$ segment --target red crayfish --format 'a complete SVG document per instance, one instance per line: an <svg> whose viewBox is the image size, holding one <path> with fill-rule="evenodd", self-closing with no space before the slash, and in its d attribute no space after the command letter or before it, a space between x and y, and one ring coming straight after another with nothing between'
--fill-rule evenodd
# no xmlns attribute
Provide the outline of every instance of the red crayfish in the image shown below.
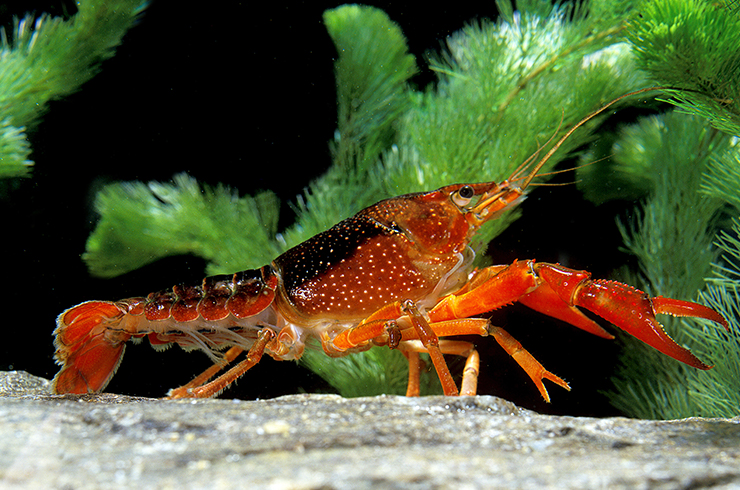
<svg viewBox="0 0 740 490"><path fill-rule="evenodd" d="M265 353L278 360L300 359L307 341L316 338L329 356L341 356L380 345L399 349L409 360L408 396L419 394L419 352L429 353L446 395L476 395L479 356L472 342L447 339L458 335L491 335L528 374L546 401L550 399L542 380L547 379L568 390L568 383L544 368L516 339L481 315L515 301L606 339L614 337L578 309L587 309L667 355L701 370L709 367L669 337L654 316L659 313L704 318L728 327L724 318L714 310L691 302L651 296L630 286L610 280L592 280L588 272L527 259L477 270L471 265L475 254L468 244L480 226L520 202L541 167L573 131L617 100L579 121L528 173L529 159L507 181L449 185L430 192L410 194L380 201L282 254L263 268L205 278L200 285L179 284L165 291L119 301L89 301L64 311L58 318L55 361L63 367L53 380L54 393L82 393L103 391L119 366L127 340L147 337L154 347L175 343L186 349L200 348L212 358L215 364L189 383L168 393L171 398L215 396L258 362ZM459 391L442 355L451 354L467 357ZM209 381L246 349L246 358L221 375Z"/></svg>

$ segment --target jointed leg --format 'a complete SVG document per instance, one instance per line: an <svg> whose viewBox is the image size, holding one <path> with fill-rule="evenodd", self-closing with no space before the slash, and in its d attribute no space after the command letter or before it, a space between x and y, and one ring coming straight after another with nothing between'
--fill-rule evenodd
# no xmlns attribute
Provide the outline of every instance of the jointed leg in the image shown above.
<svg viewBox="0 0 740 490"><path fill-rule="evenodd" d="M414 328L422 344L429 354L431 360L434 365L446 396L458 396L459 393L439 346L439 340L436 334L420 313L415 305L410 299L403 303L404 312L408 314Z"/></svg>
<svg viewBox="0 0 740 490"><path fill-rule="evenodd" d="M196 397L194 398L206 398L214 396L223 390L261 360L265 349L268 343L276 337L275 332L268 328L264 328L260 332L256 341L249 350L245 359L225 373L212 381L202 385L196 384L196 381L207 380L214 374L204 378L214 367L220 369L219 365L213 366L189 383L181 387L169 391L167 399ZM235 357L242 351L238 348L234 347L228 351L226 355Z"/></svg>
<svg viewBox="0 0 740 490"><path fill-rule="evenodd" d="M412 350L404 350L402 352L408 361L409 367L409 371L406 396L409 397L416 397L420 395L420 370L421 362L418 351Z"/></svg>
<svg viewBox="0 0 740 490"><path fill-rule="evenodd" d="M480 358L479 354L472 343L466 341L440 340L440 348L444 354L452 354L465 357L466 359L460 391L460 396L473 396L477 394L477 384L479 372Z"/></svg>
<svg viewBox="0 0 740 490"><path fill-rule="evenodd" d="M467 358L463 372L463 376L460 391L462 396L475 396L477 393L477 386L480 363L480 357L477 350L473 349Z"/></svg>
<svg viewBox="0 0 740 490"><path fill-rule="evenodd" d="M503 349L521 366L536 385L546 402L550 402L549 395L541 379L547 379L570 391L569 385L562 379L547 370L513 337L507 332L499 327L491 326L489 330L491 334Z"/></svg>
<svg viewBox="0 0 740 490"><path fill-rule="evenodd" d="M440 339L438 345L439 350L443 354L451 354L466 357L466 360L460 392L460 395L467 396L474 396L477 392L477 379L479 372L479 355L472 343L465 341L460 341ZM399 348L409 361L409 380L406 396L419 396L420 374L420 361L417 353L429 353L428 349L418 340L410 340L402 343Z"/></svg>
<svg viewBox="0 0 740 490"><path fill-rule="evenodd" d="M186 392L193 388L199 387L203 385L220 371L225 368L225 366L234 361L243 351L242 347L232 346L224 355L223 362L212 365L188 383L170 391L170 394L175 391L180 392Z"/></svg>
<svg viewBox="0 0 740 490"><path fill-rule="evenodd" d="M451 319L430 324L420 312L412 300L390 304L378 310L354 328L344 331L331 340L326 339L323 343L325 351L329 354L337 354L373 341L381 345L387 344L392 348L398 346L409 361L409 377L407 396L419 396L419 367L418 352L428 352L435 367L446 396L457 396L459 392L442 354L453 354L466 356L467 360L463 383L464 394L476 394L479 357L470 343L464 342L440 341L438 336L471 335L488 336L488 320L476 318ZM405 322L403 330L399 329L398 323L403 316Z"/></svg>

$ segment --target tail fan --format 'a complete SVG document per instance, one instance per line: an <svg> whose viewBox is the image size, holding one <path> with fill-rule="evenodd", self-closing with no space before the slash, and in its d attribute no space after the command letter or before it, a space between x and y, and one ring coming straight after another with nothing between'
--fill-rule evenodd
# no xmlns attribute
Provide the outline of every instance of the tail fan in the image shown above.
<svg viewBox="0 0 740 490"><path fill-rule="evenodd" d="M89 301L69 309L58 316L54 344L56 349L55 360L62 368L52 381L52 393L62 394L66 393L81 394L101 391L105 388L120 364L125 348L125 343L131 336L122 330L116 330L116 325L121 322L125 314L115 303L100 301Z"/></svg>

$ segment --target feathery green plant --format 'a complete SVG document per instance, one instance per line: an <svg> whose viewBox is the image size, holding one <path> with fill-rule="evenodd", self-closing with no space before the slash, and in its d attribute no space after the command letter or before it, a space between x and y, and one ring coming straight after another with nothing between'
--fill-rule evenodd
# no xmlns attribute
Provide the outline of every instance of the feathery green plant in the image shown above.
<svg viewBox="0 0 740 490"><path fill-rule="evenodd" d="M380 199L408 192L426 190L457 181L501 180L554 133L562 134L568 126L612 98L639 86L643 81L632 65L627 51L612 34L599 37L591 35L589 19L579 18L567 23L563 10L555 8L548 20L525 14L513 24L502 22L474 26L450 39L450 53L432 65L441 75L437 90L420 93L408 89L406 82L417 70L400 31L382 12L368 7L346 6L325 13L326 23L341 53L336 66L340 113L338 135L333 144L334 167L310 185L305 194L298 198L296 223L275 238L276 247L284 251ZM150 214L152 200L141 198L131 203L131 193L119 185L103 191L98 207L103 219L89 241L86 259L94 275L113 276L145 264L154 258L131 259L115 255L105 260L98 258L109 250L143 256L163 247L143 236L138 250L102 242L139 235L141 218ZM174 230L180 213L190 213L209 220L199 208L178 205L157 210L158 227ZM257 267L267 262L263 256L229 260L221 268L210 259L209 273L234 271L234 267ZM569 150L588 140L588 130L575 134L551 160L549 169ZM249 234L238 224L224 219L222 225L229 227L228 233L245 237L241 250L254 250ZM122 214L106 219L118 200L128 202L128 219ZM171 254L187 251L202 255L201 246L181 245L169 248ZM501 231L510 219L493 223L487 238ZM129 265L106 270L101 265L119 260ZM468 59L487 59L488 63L473 67ZM179 182L165 201L177 198ZM552 111L552 99L563 105Z"/></svg>
<svg viewBox="0 0 740 490"><path fill-rule="evenodd" d="M30 159L31 148L25 137L25 127L17 127L12 124L10 118L5 118L0 121L0 179L4 178L28 175L30 171L30 167L33 163Z"/></svg>
<svg viewBox="0 0 740 490"><path fill-rule="evenodd" d="M675 113L645 120L625 130L611 149L613 159L579 170L579 178L586 197L598 203L614 198L643 198L631 225L620 224L626 248L640 259L640 272L622 272L626 281L667 297L697 298L717 310L730 321L730 333L706 322L671 319L663 321L667 331L681 344L687 345L700 357L717 365L708 372L692 369L656 353L637 341L619 340L627 344L620 359L621 366L614 380L615 389L608 394L613 404L629 416L666 419L693 416L736 416L740 410L740 353L737 347L740 340L737 287L738 227L736 219L731 232L723 231L717 241L718 251L711 246L729 204L737 214L740 179L737 141L727 136L740 134L739 104L740 66L737 50L740 15L720 2L660 0L646 3L628 26L627 37L634 45L638 63L658 84L684 89L670 92L678 112L694 114L704 120Z"/></svg>
<svg viewBox="0 0 740 490"><path fill-rule="evenodd" d="M737 263L740 258L740 219L733 219L732 234L723 233L718 240L717 244L726 259L726 265L715 265L716 272L715 277L710 278L704 291L699 291L699 298L731 321L731 329L730 333L714 328L692 328L687 333L695 345L704 345L706 352L717 361L709 376L698 376L695 372L687 382L693 406L678 415L682 417L688 414L700 414L708 416L723 417L736 416L740 411L740 355L737 350L740 343L740 330L737 323L740 318L740 268ZM735 184L740 186L740 180L736 180Z"/></svg>
<svg viewBox="0 0 740 490"><path fill-rule="evenodd" d="M215 188L201 187L194 179L184 174L174 176L174 184L151 183L145 184L140 182L111 184L97 195L96 208L102 218L87 243L87 250L83 256L91 272L100 277L114 277L166 256L191 253L209 260L208 270L210 274L256 267L272 260L281 251L274 237L277 229L279 203L276 196L270 192L239 198L234 190L221 185ZM250 250L250 256L245 258L243 250Z"/></svg>
<svg viewBox="0 0 740 490"><path fill-rule="evenodd" d="M626 249L639 258L640 271L622 271L623 279L653 295L692 299L703 288L718 255L712 244L720 216L727 203L718 196L700 192L700 186L710 161L718 155L738 151L732 138L708 126L704 119L673 112L659 117L649 117L624 130L613 148L613 171L622 173L622 181L629 180L648 190L648 195L628 224L619 222ZM688 345L701 359L719 362L713 370L705 372L686 366L655 351L640 342L620 336L619 340L625 347L620 358L620 367L614 378L615 391L608 393L613 405L629 415L645 418L677 418L695 415L716 416L733 416L740 407L736 402L732 411L714 412L703 399L697 400L697 395L707 399L728 399L723 392L734 386L740 390L739 380L726 375L740 366L740 354L737 350L737 317L730 313L727 317L732 323L731 335L727 335L721 327L706 322L682 320L671 318L660 320L679 344Z"/></svg>
<svg viewBox="0 0 740 490"><path fill-rule="evenodd" d="M713 126L729 134L740 135L740 38L740 12L730 7L730 2L698 0L658 0L642 3L639 15L631 20L627 33L637 55L639 64L660 86L673 87L681 90L669 91L673 98L666 100L688 113L699 115L710 121Z"/></svg>
<svg viewBox="0 0 740 490"><path fill-rule="evenodd" d="M27 176L33 163L30 159L31 149L25 137L26 128L33 126L44 112L50 100L62 98L76 91L97 73L100 62L112 56L126 31L132 26L148 2L140 0L127 0L105 1L88 0L77 2L78 13L67 21L43 14L35 19L30 15L16 20L13 32L9 37L4 30L0 31L0 178Z"/></svg>

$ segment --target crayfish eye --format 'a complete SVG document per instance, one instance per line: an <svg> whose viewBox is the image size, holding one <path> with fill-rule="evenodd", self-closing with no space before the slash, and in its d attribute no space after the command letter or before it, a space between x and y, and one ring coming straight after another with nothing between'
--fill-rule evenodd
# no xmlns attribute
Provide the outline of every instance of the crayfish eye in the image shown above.
<svg viewBox="0 0 740 490"><path fill-rule="evenodd" d="M470 185L465 185L453 193L451 197L454 203L459 207L463 207L467 205L471 201L475 194L474 190Z"/></svg>

